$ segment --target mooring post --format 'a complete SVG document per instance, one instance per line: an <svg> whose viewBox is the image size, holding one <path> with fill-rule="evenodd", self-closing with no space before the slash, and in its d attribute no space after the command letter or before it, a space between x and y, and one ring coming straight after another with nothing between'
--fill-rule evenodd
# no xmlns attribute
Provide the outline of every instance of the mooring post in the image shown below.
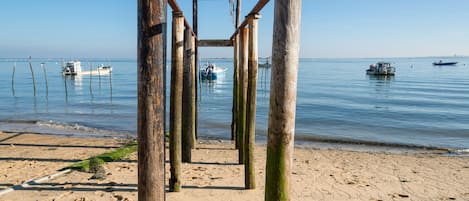
<svg viewBox="0 0 469 201"><path fill-rule="evenodd" d="M184 39L184 18L182 12L173 11L172 16L173 16L172 23L172 31L171 72L170 101L170 136L169 140L170 154L170 171L171 175L169 183L169 189L173 192L179 192L181 188L181 133L182 125L181 127L183 85L183 63L184 45L183 47Z"/></svg>
<svg viewBox="0 0 469 201"><path fill-rule="evenodd" d="M238 109L237 97L238 91L238 58L239 52L238 48L239 38L237 33L233 38L233 45L234 51L233 64L234 68L233 77L233 99L232 114L231 135L231 140L235 142L235 148L238 149L237 131L236 128L237 128L236 121L237 123ZM240 18L240 0L236 0L236 12L235 16L236 18L235 25L235 29L239 28Z"/></svg>
<svg viewBox="0 0 469 201"><path fill-rule="evenodd" d="M192 91L191 104L193 109L192 110L192 138L191 145L192 149L196 148L197 141L196 136L196 123L197 103L197 86L196 88L197 82L197 73L198 73L196 65L196 56L195 51L197 39L196 36L192 36L192 48L191 59L192 63L191 66L192 78L192 82L191 87L192 85Z"/></svg>
<svg viewBox="0 0 469 201"><path fill-rule="evenodd" d="M167 1L155 0L138 0L138 38L137 42L138 46L137 52L138 96L137 135L138 135L138 200L143 201L161 201L165 200L165 146L164 142L165 136L165 93L166 41L166 21Z"/></svg>
<svg viewBox="0 0 469 201"><path fill-rule="evenodd" d="M36 83L33 69L32 65L31 56L29 58L29 66L32 77L33 86L34 96L35 98L36 96Z"/></svg>
<svg viewBox="0 0 469 201"><path fill-rule="evenodd" d="M296 107L297 79L299 56L299 45L301 6L301 1L295 0L276 0L274 7L274 22L273 33L272 56L272 76L271 80L268 131L267 157L266 168L265 201L287 201L291 200L290 193L291 173L293 160L292 159L294 148L295 117Z"/></svg>
<svg viewBox="0 0 469 201"><path fill-rule="evenodd" d="M256 96L258 73L258 24L259 14L252 14L248 16L249 39L248 74L247 102L246 115L246 128L244 148L245 148L245 187L248 189L255 189L256 184L255 177L255 169L254 156L255 142L256 120Z"/></svg>
<svg viewBox="0 0 469 201"><path fill-rule="evenodd" d="M238 141L236 136L237 128L238 105L237 101L238 99L238 62L238 56L239 52L238 47L238 35L236 35L233 39L234 54L233 59L233 98L232 102L233 102L232 109L232 113L231 134L231 140L235 141L235 146L238 150Z"/></svg>
<svg viewBox="0 0 469 201"><path fill-rule="evenodd" d="M15 95L14 78L15 80L16 63L15 61L13 65L12 80L11 84L12 86L11 85L12 93L13 98Z"/></svg>
<svg viewBox="0 0 469 201"><path fill-rule="evenodd" d="M41 63L41 66L43 69L44 76L46 89L46 99L48 99L48 82L47 78L46 67L45 63Z"/></svg>
<svg viewBox="0 0 469 201"><path fill-rule="evenodd" d="M192 98L193 94L192 81L192 31L187 28L184 31L184 48L183 71L183 85L182 108L182 162L191 162L191 153L193 142L192 135L193 127L192 120L193 116L192 115L193 111Z"/></svg>
<svg viewBox="0 0 469 201"><path fill-rule="evenodd" d="M194 126L195 132L195 136L197 140L198 136L198 96L199 96L198 92L199 78L198 80L199 74L198 76L199 68L199 63L198 46L196 41L195 44L194 52L195 58L194 57L195 63L195 70L196 74L195 75L195 86L194 84L195 90L195 98L196 96L195 103L195 128ZM192 28L194 33L198 38L198 0L193 0L193 24Z"/></svg>
<svg viewBox="0 0 469 201"><path fill-rule="evenodd" d="M244 154L244 142L246 119L247 88L248 74L248 42L249 36L248 38L249 29L245 27L240 29L240 51L239 56L240 60L239 69L239 77L238 75L239 80L238 85L239 89L238 96L238 101L239 107L237 123L238 127L237 128L237 133L239 153L239 164L244 164L245 155Z"/></svg>

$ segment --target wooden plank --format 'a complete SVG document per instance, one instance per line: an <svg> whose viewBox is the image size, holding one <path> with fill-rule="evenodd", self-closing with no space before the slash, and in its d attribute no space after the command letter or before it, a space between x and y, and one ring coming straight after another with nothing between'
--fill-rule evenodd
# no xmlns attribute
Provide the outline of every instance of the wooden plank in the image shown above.
<svg viewBox="0 0 469 201"><path fill-rule="evenodd" d="M171 73L170 100L170 133L169 137L170 159L170 172L171 174L169 184L169 190L173 192L180 192L182 183L181 180L181 133L182 125L181 127L182 105L182 95L183 85L182 81L183 73L183 47L184 33L183 16L181 12L173 12L172 31Z"/></svg>
<svg viewBox="0 0 469 201"><path fill-rule="evenodd" d="M265 195L265 200L287 201L291 200L291 174L293 162L295 123L296 102L297 88L297 82L299 55L299 42L301 7L301 1L295 0L283 0L279 1L275 1L272 53L272 64L269 113L267 149L266 174Z"/></svg>
<svg viewBox="0 0 469 201"><path fill-rule="evenodd" d="M174 12L181 12L182 14L182 11L180 7L177 3L176 0L168 0L168 3ZM197 37L197 35L192 31L191 27L188 22L186 18L184 16L184 24L185 28L190 29L192 34L193 35Z"/></svg>
<svg viewBox="0 0 469 201"><path fill-rule="evenodd" d="M258 14L264 7L269 1L270 0L259 0L258 2L253 8L248 15L253 14ZM246 17L245 19L241 24L235 31L230 38L231 39L239 32L241 27L245 27L247 24L248 19Z"/></svg>
<svg viewBox="0 0 469 201"><path fill-rule="evenodd" d="M231 40L198 40L197 44L198 44L199 47L226 47L233 46L233 41Z"/></svg>
<svg viewBox="0 0 469 201"><path fill-rule="evenodd" d="M165 88L166 46L166 14L167 8L166 1L150 0L138 0L138 33L137 72L138 88L137 125L138 147L138 200L145 201L161 201L165 200L165 160L164 148L165 130Z"/></svg>

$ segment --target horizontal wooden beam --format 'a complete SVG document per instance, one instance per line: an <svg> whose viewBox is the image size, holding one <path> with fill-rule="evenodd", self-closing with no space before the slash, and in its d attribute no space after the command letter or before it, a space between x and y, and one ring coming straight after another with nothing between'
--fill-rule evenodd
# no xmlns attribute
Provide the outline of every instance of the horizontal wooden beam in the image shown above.
<svg viewBox="0 0 469 201"><path fill-rule="evenodd" d="M251 11L248 15L248 16L252 14L258 14L269 1L270 0L259 0L258 2ZM238 34L240 28L246 26L247 24L247 16L238 28L237 28L230 38L232 40L236 34Z"/></svg>
<svg viewBox="0 0 469 201"><path fill-rule="evenodd" d="M226 47L233 46L233 41L231 40L198 40L197 44L198 44L199 47Z"/></svg>

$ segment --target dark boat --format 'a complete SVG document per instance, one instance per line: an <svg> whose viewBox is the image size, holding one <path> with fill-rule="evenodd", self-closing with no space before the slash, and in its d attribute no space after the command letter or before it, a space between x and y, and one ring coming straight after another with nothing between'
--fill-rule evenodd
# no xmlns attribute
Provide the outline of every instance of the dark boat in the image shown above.
<svg viewBox="0 0 469 201"><path fill-rule="evenodd" d="M437 62L433 62L433 65L439 65L437 66L448 65L455 65L459 62L444 62L441 60Z"/></svg>

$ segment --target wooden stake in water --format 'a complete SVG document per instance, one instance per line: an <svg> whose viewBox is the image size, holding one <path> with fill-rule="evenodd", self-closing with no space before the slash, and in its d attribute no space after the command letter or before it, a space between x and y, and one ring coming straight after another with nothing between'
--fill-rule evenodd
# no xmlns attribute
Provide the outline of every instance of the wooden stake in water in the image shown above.
<svg viewBox="0 0 469 201"><path fill-rule="evenodd" d="M68 102L68 93L67 82L67 78L64 74L63 76L64 82L65 96L65 100L67 104ZM66 69L65 68L65 64L63 58L62 59L62 70Z"/></svg>
<svg viewBox="0 0 469 201"><path fill-rule="evenodd" d="M44 74L46 89L46 99L48 99L48 83L46 70L45 65L45 63L41 63L41 68L42 66Z"/></svg>
<svg viewBox="0 0 469 201"><path fill-rule="evenodd" d="M29 66L32 76L33 85L34 93L34 97L36 97L36 84L35 80L34 73L32 66L31 59L31 55L29 58Z"/></svg>
<svg viewBox="0 0 469 201"><path fill-rule="evenodd" d="M92 90L92 65L93 64L89 63L90 77L90 82L89 86L91 98L94 98Z"/></svg>
<svg viewBox="0 0 469 201"><path fill-rule="evenodd" d="M16 66L16 62L14 62L12 76L12 96L15 96L14 79L15 77Z"/></svg>

